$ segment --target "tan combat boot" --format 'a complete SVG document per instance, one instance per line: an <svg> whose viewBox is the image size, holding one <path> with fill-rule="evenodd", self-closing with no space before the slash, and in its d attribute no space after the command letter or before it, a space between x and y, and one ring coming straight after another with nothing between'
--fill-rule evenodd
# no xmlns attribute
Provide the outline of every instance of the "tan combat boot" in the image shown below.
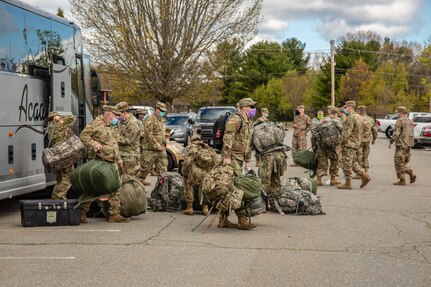
<svg viewBox="0 0 431 287"><path fill-rule="evenodd" d="M218 225L219 228L237 228L238 226L238 225L233 223L229 221L226 214L222 214L221 213L220 218Z"/></svg>
<svg viewBox="0 0 431 287"><path fill-rule="evenodd" d="M208 209L208 205L204 204L202 204L201 208L202 206L202 213L204 216L208 215L209 211Z"/></svg>
<svg viewBox="0 0 431 287"><path fill-rule="evenodd" d="M129 218L126 218L122 216L119 214L114 214L109 216L108 223L127 223L129 222Z"/></svg>
<svg viewBox="0 0 431 287"><path fill-rule="evenodd" d="M338 184L337 189L350 189L348 190L352 189L351 180L350 178L346 178L346 180L345 184L339 185Z"/></svg>
<svg viewBox="0 0 431 287"><path fill-rule="evenodd" d="M332 186L341 184L341 182L337 180L335 176L331 176L330 185Z"/></svg>
<svg viewBox="0 0 431 287"><path fill-rule="evenodd" d="M183 214L188 215L192 215L194 214L193 207L193 202L187 202L187 206L184 212L183 213Z"/></svg>
<svg viewBox="0 0 431 287"><path fill-rule="evenodd" d="M416 175L413 174L413 170L411 169L405 172L408 174L410 178L410 182L411 184L415 182L416 180Z"/></svg>
<svg viewBox="0 0 431 287"><path fill-rule="evenodd" d="M249 220L243 215L238 215L238 224L237 228L243 230L248 230L256 227L256 225L249 222Z"/></svg>
<svg viewBox="0 0 431 287"><path fill-rule="evenodd" d="M316 182L317 184L317 186L323 186L322 180L322 176L317 176Z"/></svg>
<svg viewBox="0 0 431 287"><path fill-rule="evenodd" d="M356 174L356 175L351 178L353 179L362 179L361 175Z"/></svg>
<svg viewBox="0 0 431 287"><path fill-rule="evenodd" d="M364 187L370 182L371 178L368 174L368 173L364 171L361 175L362 182L361 183L360 188L363 188Z"/></svg>
<svg viewBox="0 0 431 287"><path fill-rule="evenodd" d="M392 184L394 185L405 186L406 184L405 177L403 176L398 179L400 180Z"/></svg>
<svg viewBox="0 0 431 287"><path fill-rule="evenodd" d="M87 219L85 211L84 213L83 211L80 215L80 223L88 223L88 219Z"/></svg>

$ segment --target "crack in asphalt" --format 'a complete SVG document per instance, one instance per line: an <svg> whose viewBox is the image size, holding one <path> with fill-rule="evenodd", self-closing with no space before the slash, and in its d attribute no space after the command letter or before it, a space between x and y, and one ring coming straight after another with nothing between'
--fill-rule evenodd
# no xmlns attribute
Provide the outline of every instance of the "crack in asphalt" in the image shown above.
<svg viewBox="0 0 431 287"><path fill-rule="evenodd" d="M414 220L422 223L426 223L425 224L428 229L431 229L431 223L427 221L421 219L415 218L417 217L410 216L404 213L399 213L403 216Z"/></svg>

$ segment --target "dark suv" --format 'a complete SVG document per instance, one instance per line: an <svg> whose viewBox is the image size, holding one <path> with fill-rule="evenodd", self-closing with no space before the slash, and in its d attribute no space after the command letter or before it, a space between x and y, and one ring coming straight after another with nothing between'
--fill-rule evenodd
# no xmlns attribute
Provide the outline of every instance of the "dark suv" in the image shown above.
<svg viewBox="0 0 431 287"><path fill-rule="evenodd" d="M195 121L196 115L195 113L181 113L179 114L173 113L167 115L166 127L170 130L170 140L173 140L179 143L181 143L185 146L187 146L193 133L192 125Z"/></svg>
<svg viewBox="0 0 431 287"><path fill-rule="evenodd" d="M194 130L201 130L201 139L206 143L212 146L214 145L214 135L213 130L214 124L221 115L225 115L227 113L233 114L236 112L236 108L233 106L205 106L207 107L202 107L198 110L195 124L193 127Z"/></svg>

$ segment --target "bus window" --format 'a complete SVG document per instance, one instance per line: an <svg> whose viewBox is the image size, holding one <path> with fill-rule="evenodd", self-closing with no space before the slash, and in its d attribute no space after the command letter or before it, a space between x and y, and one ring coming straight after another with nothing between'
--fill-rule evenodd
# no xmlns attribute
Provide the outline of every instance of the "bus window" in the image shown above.
<svg viewBox="0 0 431 287"><path fill-rule="evenodd" d="M0 4L0 70L10 72L22 72L22 62L25 56L26 52L24 37L24 32L25 28L24 21L24 11L21 9L1 1Z"/></svg>
<svg viewBox="0 0 431 287"><path fill-rule="evenodd" d="M74 35L73 27L67 26L61 23L55 21L51 21L52 27L52 35L59 35L58 39L61 43L52 43L61 47L57 52L56 56L60 56L65 60L65 64L73 68L75 67L75 58Z"/></svg>

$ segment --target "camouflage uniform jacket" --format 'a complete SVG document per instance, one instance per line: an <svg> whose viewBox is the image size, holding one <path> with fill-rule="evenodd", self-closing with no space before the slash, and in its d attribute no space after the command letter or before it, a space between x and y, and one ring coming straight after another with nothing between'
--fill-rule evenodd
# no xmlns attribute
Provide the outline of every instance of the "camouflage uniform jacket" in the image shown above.
<svg viewBox="0 0 431 287"><path fill-rule="evenodd" d="M363 125L362 142L364 143L368 143L372 142L376 140L378 134L377 127L373 118L367 115L364 115L363 118Z"/></svg>
<svg viewBox="0 0 431 287"><path fill-rule="evenodd" d="M414 130L413 124L412 120L405 116L399 118L396 122L395 128L391 139L389 140L392 145L394 142L397 147L412 147L414 144L413 134Z"/></svg>
<svg viewBox="0 0 431 287"><path fill-rule="evenodd" d="M344 125L345 120L346 122L347 116L343 113L341 113L340 116L341 123L343 123Z"/></svg>
<svg viewBox="0 0 431 287"><path fill-rule="evenodd" d="M121 159L117 142L115 132L112 126L104 121L102 114L88 124L80 134L80 138L83 143L86 147L89 152L89 159L94 157L110 162L114 162L119 163ZM102 147L96 154L93 150L96 144L100 144Z"/></svg>
<svg viewBox="0 0 431 287"><path fill-rule="evenodd" d="M254 127L262 123L267 122L268 122L268 119L265 117L262 116L259 118L254 122L253 127Z"/></svg>
<svg viewBox="0 0 431 287"><path fill-rule="evenodd" d="M242 112L238 112L231 116L228 120L226 124L225 131L223 139L223 148L222 152L224 158L234 158L240 161L244 161L249 162L251 157L251 148L250 146L252 130L252 124L247 115Z"/></svg>
<svg viewBox="0 0 431 287"><path fill-rule="evenodd" d="M71 127L76 121L76 116L65 116L63 119L63 123L55 122L51 124L48 128L48 136L49 146L50 148L55 147L70 139L70 138L74 133L74 132Z"/></svg>
<svg viewBox="0 0 431 287"><path fill-rule="evenodd" d="M151 114L144 122L144 127L143 150L157 150L161 151L165 150L166 146L166 126L163 118L156 115L157 114Z"/></svg>
<svg viewBox="0 0 431 287"><path fill-rule="evenodd" d="M120 124L118 130L119 136L118 143L121 156L140 156L140 139L142 130L138 120L132 114L124 123Z"/></svg>
<svg viewBox="0 0 431 287"><path fill-rule="evenodd" d="M342 133L341 136L340 142L343 147L358 148L359 148L360 145L362 141L363 123L363 119L360 115L355 112L351 112L347 117L344 123L344 128Z"/></svg>
<svg viewBox="0 0 431 287"><path fill-rule="evenodd" d="M293 127L294 130L292 135L296 137L305 136L308 131L309 130L310 130L313 125L311 118L304 114L303 116L299 115L296 116L294 120Z"/></svg>

